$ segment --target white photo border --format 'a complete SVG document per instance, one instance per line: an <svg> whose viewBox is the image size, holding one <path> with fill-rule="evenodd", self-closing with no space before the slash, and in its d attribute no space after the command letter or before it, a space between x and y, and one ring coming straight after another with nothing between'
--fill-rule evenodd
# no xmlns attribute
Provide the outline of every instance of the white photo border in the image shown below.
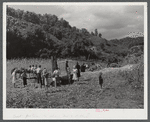
<svg viewBox="0 0 150 122"><path fill-rule="evenodd" d="M78 3L72 2L60 2L62 3L54 2L4 2L3 5L3 119L6 120L41 120L39 119L48 120L72 120L76 119L81 120L116 120L114 119L121 120L145 120L149 118L147 117L148 111L148 79L147 75L148 71L147 67L148 59L147 60L148 54L147 55L148 46L147 27L148 27L147 22L147 2L97 2L82 2ZM144 7L144 109L108 109L108 111L102 112L96 112L96 109L14 109L6 108L6 60L7 62L6 55L6 6L9 5L110 5L108 4L115 5L143 5Z"/></svg>

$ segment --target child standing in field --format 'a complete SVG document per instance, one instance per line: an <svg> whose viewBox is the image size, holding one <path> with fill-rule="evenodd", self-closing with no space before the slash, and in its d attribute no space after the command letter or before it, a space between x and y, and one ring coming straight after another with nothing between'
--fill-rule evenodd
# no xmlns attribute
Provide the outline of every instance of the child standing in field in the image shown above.
<svg viewBox="0 0 150 122"><path fill-rule="evenodd" d="M45 85L45 89L48 90L48 76L47 69L45 67L42 72L44 85Z"/></svg>
<svg viewBox="0 0 150 122"><path fill-rule="evenodd" d="M78 80L77 73L78 72L76 66L73 66L73 80L76 81Z"/></svg>
<svg viewBox="0 0 150 122"><path fill-rule="evenodd" d="M101 87L102 90L103 79L102 76L102 72L100 72L99 75L99 83Z"/></svg>

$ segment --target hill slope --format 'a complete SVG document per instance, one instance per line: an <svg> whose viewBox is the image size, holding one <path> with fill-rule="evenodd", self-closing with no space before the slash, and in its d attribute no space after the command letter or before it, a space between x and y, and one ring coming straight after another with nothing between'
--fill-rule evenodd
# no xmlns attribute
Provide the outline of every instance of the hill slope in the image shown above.
<svg viewBox="0 0 150 122"><path fill-rule="evenodd" d="M67 21L62 18L58 20L58 17L54 15L46 14L42 15L31 12L19 10L16 10L8 7L7 10L7 58L28 57L40 57L44 58L44 57L48 58L52 55L56 55L56 56L64 58L69 57L84 57L87 59L90 54L90 58L96 58L108 60L106 59L111 58L120 58L119 60L123 58L128 55L128 50L132 47L138 45L143 45L144 43L144 39L139 37L137 38L129 38L129 37L118 40L113 40L107 41L106 39L95 36L94 35L89 33L85 28L79 29L75 27L71 27Z"/></svg>

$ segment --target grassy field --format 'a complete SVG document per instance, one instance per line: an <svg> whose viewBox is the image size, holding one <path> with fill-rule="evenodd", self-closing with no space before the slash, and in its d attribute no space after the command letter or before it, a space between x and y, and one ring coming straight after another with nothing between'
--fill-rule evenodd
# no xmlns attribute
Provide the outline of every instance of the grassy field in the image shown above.
<svg viewBox="0 0 150 122"><path fill-rule="evenodd" d="M17 88L13 88L10 78L11 76L10 72L12 68L16 67L20 68L23 67L27 68L28 66L33 64L42 65L43 68L46 67L50 73L51 69L50 60L38 59L23 59L19 60L7 60L7 74L6 85L7 89L6 100L6 107L9 108L144 108L144 86L140 83L141 86L136 86L137 79L133 79L134 84L131 84L128 78L132 71L138 65L131 65L119 68L105 68L100 71L103 72L104 86L101 90L98 81L98 77L99 71L82 73L81 76L80 81L74 83L70 85L63 85L60 87L55 88L50 86L47 92L43 87L42 89L37 85L36 89L32 85L32 80L28 80L28 86L23 89L21 82L17 82ZM65 74L64 67L64 60L59 60L58 65L60 68L62 74ZM69 61L69 66L72 67L77 61ZM144 82L143 81L142 76L141 74L139 82ZM83 62L79 61L80 65ZM132 74L135 75L137 74Z"/></svg>

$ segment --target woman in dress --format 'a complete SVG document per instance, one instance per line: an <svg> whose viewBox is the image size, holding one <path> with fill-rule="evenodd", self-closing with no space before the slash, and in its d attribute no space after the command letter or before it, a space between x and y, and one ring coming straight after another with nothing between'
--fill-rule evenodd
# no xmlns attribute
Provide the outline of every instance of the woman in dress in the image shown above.
<svg viewBox="0 0 150 122"><path fill-rule="evenodd" d="M78 61L76 65L77 73L78 80L79 82L80 72L80 64L79 66Z"/></svg>
<svg viewBox="0 0 150 122"><path fill-rule="evenodd" d="M16 76L16 72L17 70L16 67L12 73L12 83L14 84L14 88L15 88L15 84L17 79Z"/></svg>
<svg viewBox="0 0 150 122"><path fill-rule="evenodd" d="M76 66L73 66L73 80L76 81L78 80L77 73L78 72Z"/></svg>
<svg viewBox="0 0 150 122"><path fill-rule="evenodd" d="M53 73L54 78L53 79L54 83L55 81L55 88L57 85L57 83L60 84L60 76L59 78L60 72L58 66Z"/></svg>

